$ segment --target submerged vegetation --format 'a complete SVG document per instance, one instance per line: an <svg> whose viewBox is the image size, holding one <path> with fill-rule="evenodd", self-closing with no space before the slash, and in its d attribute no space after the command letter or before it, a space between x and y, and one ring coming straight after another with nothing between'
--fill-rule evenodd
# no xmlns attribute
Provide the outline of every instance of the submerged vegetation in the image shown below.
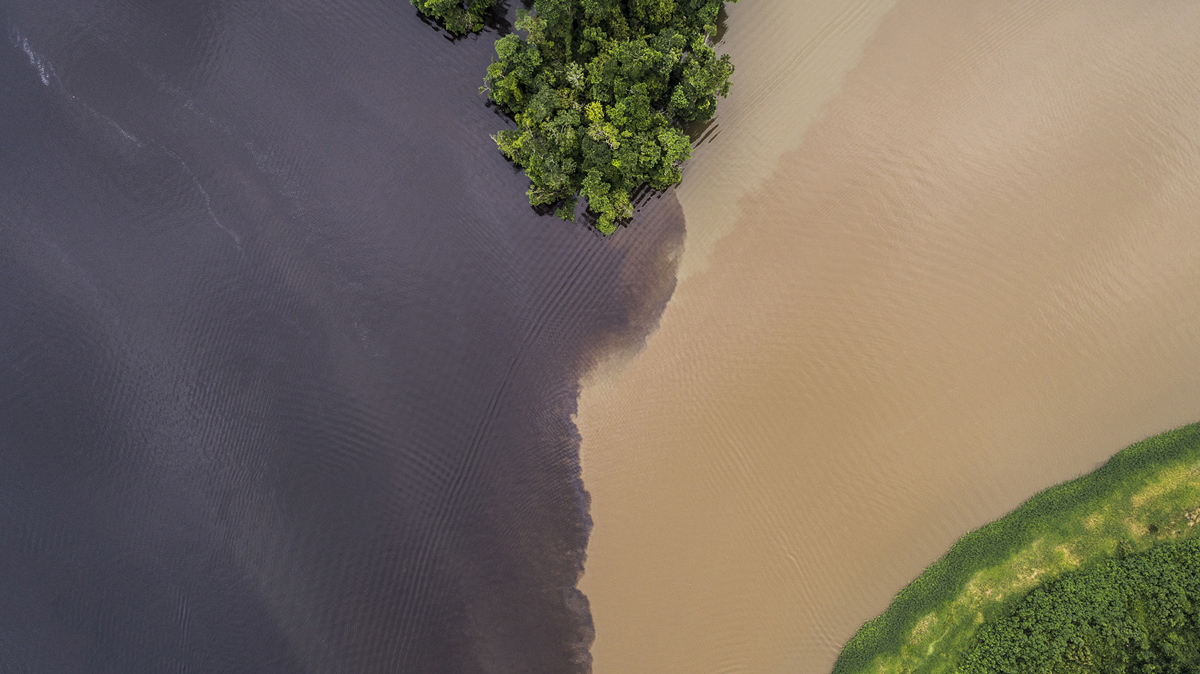
<svg viewBox="0 0 1200 674"><path fill-rule="evenodd" d="M1143 663L1185 661L1197 643L1179 641L1185 613L1194 634L1200 597L1172 581L1161 587L1152 578L1177 578L1170 565L1191 565L1186 573L1196 574L1194 545L1200 524L1200 423L1154 437L1127 448L1095 472L1044 491L1007 516L963 537L939 560L900 593L884 614L864 625L844 648L835 666L835 674L866 673L1160 671L1174 670L1143 668ZM1083 587L1091 597L1112 602L1072 608L1070 615L1045 608L1050 600L1082 601ZM1071 620L1075 631L1069 642L1055 641L1066 623L1054 627L1058 620ZM1058 668L1037 668L1029 662L1046 662L1061 656ZM1143 552L1175 543L1174 552ZM1136 584L1124 589L1111 585L1119 580Z"/></svg>
<svg viewBox="0 0 1200 674"><path fill-rule="evenodd" d="M633 214L632 193L644 184L661 191L681 181L680 164L691 155L690 142L681 125L710 119L716 111L716 97L728 95L733 67L727 55L718 57L710 44L723 0L535 0L533 14L522 11L515 27L525 35L509 34L496 42L497 60L488 67L483 88L493 102L513 116L518 128L499 131L494 137L500 150L525 171L532 184L527 192L531 205L552 208L563 219L573 219L577 197L582 196L597 219L596 228L607 235ZM479 25L487 0L474 0L469 4L437 0L412 0L423 12L444 20L451 31L461 32L462 25Z"/></svg>

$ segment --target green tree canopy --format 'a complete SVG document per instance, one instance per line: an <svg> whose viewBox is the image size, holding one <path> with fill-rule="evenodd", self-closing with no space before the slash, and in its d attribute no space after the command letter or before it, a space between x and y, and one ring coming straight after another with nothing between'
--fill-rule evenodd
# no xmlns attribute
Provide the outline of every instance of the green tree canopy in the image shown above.
<svg viewBox="0 0 1200 674"><path fill-rule="evenodd" d="M495 6L497 0L411 0L412 4L423 14L442 22L450 33L460 35L483 30L483 16Z"/></svg>
<svg viewBox="0 0 1200 674"><path fill-rule="evenodd" d="M717 96L727 96L733 67L727 54L718 57L707 41L716 33L716 21L724 0L534 0L534 13L520 11L516 28L525 35L511 34L496 41L497 60L488 67L483 88L493 102L516 119L517 128L499 131L494 137L502 153L523 169L532 183L527 194L532 205L552 207L562 219L573 219L577 197L583 195L601 233L608 234L633 214L632 193L644 184L661 191L681 181L680 164L690 157L691 147L682 124L713 118ZM461 34L482 29L483 15L495 5L495 0L411 0L423 14L441 21L451 33Z"/></svg>
<svg viewBox="0 0 1200 674"><path fill-rule="evenodd" d="M1200 672L1200 540L1164 544L1143 553L1110 558L1089 569L1069 573L1031 592L1004 618L983 624L957 669L964 674L1056 674L1111 673L1178 674Z"/></svg>
<svg viewBox="0 0 1200 674"><path fill-rule="evenodd" d="M691 148L681 124L713 117L717 96L727 96L733 67L727 55L718 57L709 44L723 0L535 0L533 14L522 12L516 27L525 35L510 34L496 42L497 59L487 70L484 89L492 101L514 116L518 128L499 131L494 137L500 150L524 170L532 183L527 194L533 206L554 206L559 217L572 220L577 196L582 195L597 218L596 228L607 235L633 213L631 193L644 184L660 191L681 181L680 164L690 156Z"/></svg>

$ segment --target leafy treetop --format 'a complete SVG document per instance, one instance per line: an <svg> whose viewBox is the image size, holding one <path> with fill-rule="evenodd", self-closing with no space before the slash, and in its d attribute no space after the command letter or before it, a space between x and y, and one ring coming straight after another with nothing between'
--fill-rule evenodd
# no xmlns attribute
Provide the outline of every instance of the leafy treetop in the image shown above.
<svg viewBox="0 0 1200 674"><path fill-rule="evenodd" d="M1027 595L1011 614L984 624L960 660L957 671L966 674L1014 673L1075 674L1111 672L1181 674L1200 671L1200 540L1164 544L1141 554L1127 555L1128 545L1118 548L1118 557L1106 559L1092 568L1069 573Z"/></svg>
<svg viewBox="0 0 1200 674"><path fill-rule="evenodd" d="M555 206L558 216L572 220L577 195L582 195L597 218L596 228L606 234L613 232L618 222L632 217L631 193L643 184L661 190L681 181L680 164L690 156L691 146L680 125L713 117L717 97L728 94L733 67L727 55L718 57L708 43L724 0L535 0L533 14L521 12L516 27L526 35L508 34L496 42L497 60L488 67L484 88L491 100L513 115L518 128L499 131L494 138L503 153L524 169L532 184L527 193L533 206Z"/></svg>
<svg viewBox="0 0 1200 674"><path fill-rule="evenodd" d="M483 30L483 16L495 6L497 0L418 0L410 0L422 14L443 22L448 31L454 34L460 35Z"/></svg>

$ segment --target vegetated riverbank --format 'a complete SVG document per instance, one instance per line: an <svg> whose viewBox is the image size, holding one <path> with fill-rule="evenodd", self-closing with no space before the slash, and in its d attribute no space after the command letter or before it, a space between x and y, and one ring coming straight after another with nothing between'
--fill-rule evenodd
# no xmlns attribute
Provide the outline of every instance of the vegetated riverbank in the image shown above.
<svg viewBox="0 0 1200 674"><path fill-rule="evenodd" d="M961 538L946 555L900 592L885 613L864 625L844 648L833 670L835 674L866 672L934 673L951 671L982 624L1005 615L1034 588L1075 569L1090 568L1118 552L1139 552L1162 542L1195 538L1200 517L1200 424L1193 424L1144 440L1120 452L1095 472L1049 489L1032 498L1009 515Z"/></svg>
<svg viewBox="0 0 1200 674"><path fill-rule="evenodd" d="M1122 543L1117 554L1085 569L1067 573L1028 594L1010 614L982 626L956 668L964 674L995 674L1015 672L1065 673L1102 672L1191 673L1200 668L1200 613L1200 539L1162 543L1140 554L1130 555Z"/></svg>

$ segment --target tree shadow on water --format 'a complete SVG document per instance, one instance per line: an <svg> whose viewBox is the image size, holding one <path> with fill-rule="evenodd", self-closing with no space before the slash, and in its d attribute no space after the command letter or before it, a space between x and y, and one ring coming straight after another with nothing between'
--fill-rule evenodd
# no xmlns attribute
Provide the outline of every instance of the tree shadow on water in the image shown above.
<svg viewBox="0 0 1200 674"><path fill-rule="evenodd" d="M429 17L422 13L413 5L413 11L422 22L443 36L447 41L458 42L467 39L477 39L486 34L495 33L496 37L502 37L514 32L517 13L518 9L533 10L533 0L500 0L483 16L484 30L477 32L462 34L457 34L450 32L442 21Z"/></svg>
<svg viewBox="0 0 1200 674"><path fill-rule="evenodd" d="M484 19L485 27L496 31L499 38L514 32L517 12L521 8L530 12L533 8L533 0L500 0Z"/></svg>

